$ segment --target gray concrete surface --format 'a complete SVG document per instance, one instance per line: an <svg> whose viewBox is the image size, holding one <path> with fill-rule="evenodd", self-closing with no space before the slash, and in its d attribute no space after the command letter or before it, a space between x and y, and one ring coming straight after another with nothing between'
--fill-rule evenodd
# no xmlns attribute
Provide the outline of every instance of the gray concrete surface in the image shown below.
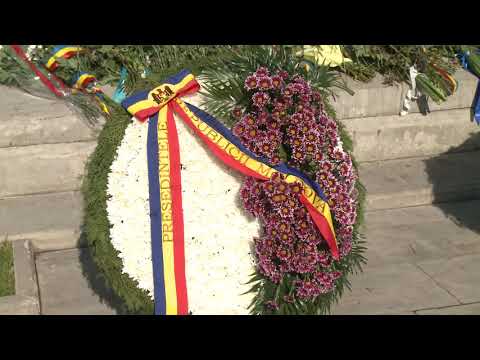
<svg viewBox="0 0 480 360"><path fill-rule="evenodd" d="M0 315L38 315L38 300L29 297L23 296L9 296L5 297L0 297Z"/></svg>
<svg viewBox="0 0 480 360"><path fill-rule="evenodd" d="M80 192L65 192L63 193L55 193L27 196L13 197L5 199L0 199L0 239L4 239L8 235L9 240L22 239L30 239L36 251L70 248L83 245L80 239L80 229L82 222L83 215L82 211L83 205L83 200Z"/></svg>
<svg viewBox="0 0 480 360"><path fill-rule="evenodd" d="M367 161L384 160L408 157L414 157L434 155L447 152L454 148L458 151L465 151L480 148L480 137L472 138L478 131L478 126L471 121L471 110L468 108L433 112L427 116L419 114L413 114L403 117L396 115L351 119L343 121L354 142L354 155L358 161Z"/></svg>
<svg viewBox="0 0 480 360"><path fill-rule="evenodd" d="M82 252L87 250L77 249L72 250L56 251L37 254L36 263L41 301L41 313L45 315L113 315L117 312L107 304L102 302L98 294L91 288L89 282L82 272L90 270L84 268L92 265L82 263Z"/></svg>
<svg viewBox="0 0 480 360"><path fill-rule="evenodd" d="M393 86L383 85L383 76L378 75L370 82L366 83L358 82L342 74L342 78L346 81L347 86L356 93L352 96L341 90L337 90L337 95L331 103L335 110L338 119L361 118L371 116L391 115L400 113L402 99L403 89L402 85L398 84Z"/></svg>
<svg viewBox="0 0 480 360"><path fill-rule="evenodd" d="M454 203L442 204L442 208L433 205L367 212L365 233L368 243L368 250L366 254L368 261L362 274L351 276L352 292L347 291L333 310L334 314L362 315L367 314L405 314L414 312L418 314L480 314L480 307L463 305L480 301L480 226L477 213L480 206L480 201Z"/></svg>
<svg viewBox="0 0 480 360"><path fill-rule="evenodd" d="M92 153L96 146L96 142L80 142L76 143L48 144L19 147L0 148L0 198L18 195L32 194L46 192L55 192L76 190L80 188L82 178L87 158Z"/></svg>
<svg viewBox="0 0 480 360"><path fill-rule="evenodd" d="M94 140L96 135L96 130L92 129L65 101L57 100L51 100L35 97L17 89L0 86L0 148L4 147L84 141Z"/></svg>
<svg viewBox="0 0 480 360"><path fill-rule="evenodd" d="M476 303L463 305L458 305L441 308L431 309L419 310L414 313L421 315L480 315L480 302Z"/></svg>
<svg viewBox="0 0 480 360"><path fill-rule="evenodd" d="M367 188L367 210L389 209L429 204L433 202L442 202L475 199L480 198L480 151L443 155L432 158L416 158L374 162L361 164L359 170L361 180Z"/></svg>
<svg viewBox="0 0 480 360"><path fill-rule="evenodd" d="M352 287L352 292L346 292L338 305L333 307L333 314L340 315L376 315L399 314L423 308L439 307L460 304L457 300L446 291L439 286L419 268L413 264L402 263L398 264L387 265L380 267L366 266L362 274L351 277Z"/></svg>
<svg viewBox="0 0 480 360"><path fill-rule="evenodd" d="M433 260L444 261L449 258L472 254L480 254L480 223L475 227L465 225L473 221L478 221L477 217L480 201L471 201L442 204L443 209L432 205L367 212L365 233L368 243L368 249L366 254L370 266L381 266L402 263L416 263Z"/></svg>
<svg viewBox="0 0 480 360"><path fill-rule="evenodd" d="M419 262L418 266L441 286L445 289L461 303L465 303L480 302L480 273L479 269L480 263L480 253L466 255Z"/></svg>

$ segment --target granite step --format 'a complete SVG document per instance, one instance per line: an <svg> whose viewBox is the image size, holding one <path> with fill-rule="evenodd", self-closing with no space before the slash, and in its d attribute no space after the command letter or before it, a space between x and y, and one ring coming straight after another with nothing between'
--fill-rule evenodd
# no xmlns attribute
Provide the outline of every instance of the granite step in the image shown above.
<svg viewBox="0 0 480 360"><path fill-rule="evenodd" d="M97 146L95 140L85 142L63 143L0 148L0 199L21 195L79 190L87 159Z"/></svg>
<svg viewBox="0 0 480 360"><path fill-rule="evenodd" d="M473 200L412 207L366 212L366 226L363 230L368 242L368 247L366 255L369 261L369 266L378 266L401 263L418 263L424 261L443 259L471 254L480 254L480 224L478 213L480 206L480 200Z"/></svg>
<svg viewBox="0 0 480 360"><path fill-rule="evenodd" d="M480 151L446 154L430 157L422 157L361 163L359 168L360 178L367 189L366 210L390 209L453 201L480 199Z"/></svg>
<svg viewBox="0 0 480 360"><path fill-rule="evenodd" d="M117 314L115 299L103 288L92 279L95 278L96 270L88 254L88 249L71 249L73 250L54 251L37 254L36 259L36 266L38 277L41 311L41 315L113 315Z"/></svg>
<svg viewBox="0 0 480 360"><path fill-rule="evenodd" d="M33 248L37 252L78 247L85 245L84 239L80 236L83 217L83 199L81 193L77 191L68 191L70 192L52 193L12 197L0 199L0 239L8 238L9 240L30 239Z"/></svg>
<svg viewBox="0 0 480 360"><path fill-rule="evenodd" d="M366 225L363 230L368 242L368 249L366 255L368 262L362 274L351 276L352 292L347 290L340 302L333 309L333 314L433 314L442 313L446 314L479 313L478 306L461 306L480 301L480 289L478 285L480 278L480 223L477 218L480 201L470 201L366 212Z"/></svg>
<svg viewBox="0 0 480 360"><path fill-rule="evenodd" d="M0 148L6 147L45 144L64 143L95 140L100 126L93 126L88 123L73 106L64 101L57 99L47 99L33 96L21 90L0 85ZM104 120L99 119L99 124Z"/></svg>
<svg viewBox="0 0 480 360"><path fill-rule="evenodd" d="M480 134L479 127L472 121L471 108L449 110L432 112L426 116L419 114L411 114L407 116L391 115L344 120L343 123L352 138L354 146L354 155L358 161L376 161L412 157L429 156L449 152L459 152L480 149Z"/></svg>

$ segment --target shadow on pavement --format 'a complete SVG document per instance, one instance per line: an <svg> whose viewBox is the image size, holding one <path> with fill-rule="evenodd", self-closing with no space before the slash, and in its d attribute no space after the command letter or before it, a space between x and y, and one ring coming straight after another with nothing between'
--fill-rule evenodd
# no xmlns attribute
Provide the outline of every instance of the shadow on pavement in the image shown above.
<svg viewBox="0 0 480 360"><path fill-rule="evenodd" d="M461 158L452 156L448 161L445 154L441 154L425 161L426 171L433 188L434 205L442 210L446 216L450 218L458 225L480 233L480 201L467 201L480 199L480 149L480 126L479 131L475 133L466 141L459 146L450 148L447 153L452 153L467 152L471 155ZM461 181L461 184L465 184L467 190L458 198L448 203L449 192L452 192L452 187L445 179L448 175L448 179L455 178ZM451 163L452 159L457 162L453 167ZM449 174L448 171L455 171L455 174Z"/></svg>
<svg viewBox="0 0 480 360"><path fill-rule="evenodd" d="M106 284L105 280L95 263L92 256L90 248L82 248L80 252L79 259L82 269L82 273L86 278L90 287L100 298L103 303L110 307L119 315L125 315L126 312L123 300L116 295Z"/></svg>

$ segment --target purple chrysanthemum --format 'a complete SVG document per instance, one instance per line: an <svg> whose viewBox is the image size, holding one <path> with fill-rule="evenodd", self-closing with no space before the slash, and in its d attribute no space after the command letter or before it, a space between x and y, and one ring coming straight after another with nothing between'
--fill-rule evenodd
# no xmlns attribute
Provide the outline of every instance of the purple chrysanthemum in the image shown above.
<svg viewBox="0 0 480 360"><path fill-rule="evenodd" d="M255 76L251 75L252 76L248 76L245 80L244 85L247 90L252 90L256 88L257 88L258 82L257 84L257 79Z"/></svg>
<svg viewBox="0 0 480 360"><path fill-rule="evenodd" d="M270 100L270 95L269 97L268 93L262 92L256 92L252 97L252 101L255 107L256 106L258 108L262 108L266 106L269 102Z"/></svg>

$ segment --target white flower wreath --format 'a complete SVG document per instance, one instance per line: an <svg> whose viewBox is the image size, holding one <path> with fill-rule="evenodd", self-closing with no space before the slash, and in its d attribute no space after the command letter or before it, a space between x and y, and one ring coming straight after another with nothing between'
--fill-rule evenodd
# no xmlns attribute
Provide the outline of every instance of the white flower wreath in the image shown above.
<svg viewBox="0 0 480 360"><path fill-rule="evenodd" d="M247 282L254 269L254 260L251 247L252 238L259 235L260 227L257 221L245 213L240 203L239 192L242 181L242 175L233 171L214 157L190 128L185 125L181 119L175 116L179 139L182 169L181 173L185 231L185 251L186 275L189 309L194 314L249 314L247 308L253 297L253 293L243 294L250 289ZM153 272L151 256L148 174L146 145L147 141L148 125L133 119L127 128L108 177L108 194L107 209L109 222L112 226L110 230L111 241L123 262L123 271L138 282L139 288L147 290L153 300ZM200 94L183 99L199 107Z"/></svg>

